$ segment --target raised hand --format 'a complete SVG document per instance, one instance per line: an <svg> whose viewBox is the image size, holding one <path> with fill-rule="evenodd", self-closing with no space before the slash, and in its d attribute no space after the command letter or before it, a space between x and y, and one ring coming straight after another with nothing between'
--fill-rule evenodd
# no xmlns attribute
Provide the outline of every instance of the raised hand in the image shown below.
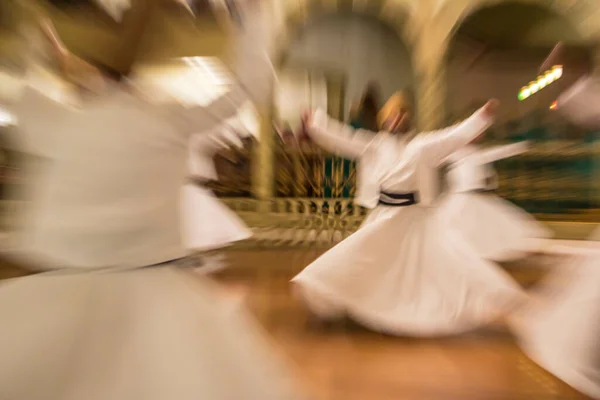
<svg viewBox="0 0 600 400"><path fill-rule="evenodd" d="M296 136L299 143L307 142L311 142L310 135L310 127L312 123L312 119L314 112L311 110L307 110L303 112L301 120L301 125L298 133Z"/></svg>
<svg viewBox="0 0 600 400"><path fill-rule="evenodd" d="M311 110L305 110L302 114L302 118L301 120L303 125L307 127L310 126L313 114L313 111Z"/></svg>
<svg viewBox="0 0 600 400"><path fill-rule="evenodd" d="M500 103L497 99L491 99L484 105L483 109L486 114L491 117L494 117L497 113Z"/></svg>

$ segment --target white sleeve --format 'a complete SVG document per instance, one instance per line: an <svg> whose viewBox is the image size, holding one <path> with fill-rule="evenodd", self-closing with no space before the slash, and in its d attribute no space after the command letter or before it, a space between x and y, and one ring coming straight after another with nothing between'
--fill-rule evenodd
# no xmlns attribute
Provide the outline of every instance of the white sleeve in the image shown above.
<svg viewBox="0 0 600 400"><path fill-rule="evenodd" d="M496 146L486 149L482 150L480 155L480 159L482 163L492 163L499 160L509 158L527 152L529 149L529 142L523 140L523 142L507 145L500 146Z"/></svg>
<svg viewBox="0 0 600 400"><path fill-rule="evenodd" d="M419 134L419 138L422 150L426 163L432 166L438 166L442 161L462 147L470 143L482 134L487 129L492 125L494 119L487 115L482 108L464 121L451 127L441 130Z"/></svg>
<svg viewBox="0 0 600 400"><path fill-rule="evenodd" d="M232 47L232 73L234 81L229 91L206 106L183 107L175 114L176 124L187 134L198 132L205 132L219 125L224 121L237 115L239 110L249 101L254 104L263 104L270 98L275 80L275 71L270 58L270 52L272 48L272 22L269 16L269 1L262 0L244 3L254 3L253 7L247 7L243 14L244 27L236 27Z"/></svg>
<svg viewBox="0 0 600 400"><path fill-rule="evenodd" d="M456 163L464 159L467 155L471 153L472 152L467 151L467 147L461 147L461 148L451 154L440 162L440 166L445 165Z"/></svg>
<svg viewBox="0 0 600 400"><path fill-rule="evenodd" d="M368 148L376 136L376 134L372 132L360 130L356 130L346 125L332 119L331 120L323 110L319 110L313 114L309 128L308 126L308 133L311 139L318 145L327 151L347 158L354 159L359 158Z"/></svg>
<svg viewBox="0 0 600 400"><path fill-rule="evenodd" d="M68 106L53 100L40 92L30 87L26 87L22 96L10 109L13 113L18 125L19 135L25 152L45 157L52 157L53 152L57 139L61 133L60 124L68 118L71 112Z"/></svg>
<svg viewBox="0 0 600 400"><path fill-rule="evenodd" d="M558 109L563 115L574 123L592 128L596 128L600 127L600 83L599 78L587 77L580 80L560 96L558 100Z"/></svg>

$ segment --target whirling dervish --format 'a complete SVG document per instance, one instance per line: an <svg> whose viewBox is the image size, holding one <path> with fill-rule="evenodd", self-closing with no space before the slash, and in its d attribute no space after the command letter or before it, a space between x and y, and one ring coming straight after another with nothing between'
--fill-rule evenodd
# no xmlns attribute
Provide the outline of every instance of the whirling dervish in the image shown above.
<svg viewBox="0 0 600 400"><path fill-rule="evenodd" d="M476 144L468 145L454 153L445 161L448 165L447 179L449 188L440 208L440 214L454 231L459 233L482 258L496 262L510 262L524 257L530 252L540 248L540 240L551 237L551 232L540 224L531 216L523 210L503 199L494 193L498 186L497 174L492 165L493 162L518 155L528 150L528 142L522 142L509 145L483 148Z"/></svg>
<svg viewBox="0 0 600 400"><path fill-rule="evenodd" d="M579 391L595 399L600 399L600 252L596 251L576 257L575 261L557 267L557 271L553 273L539 290L535 299L518 318L515 323L516 331L523 350L530 358L542 367ZM600 83L596 77L584 76L560 96L557 102L557 110L572 121L588 128L600 128ZM579 65L569 61L568 51L563 44L559 44L554 50L544 64L541 70L546 70L555 65L563 66L565 71L587 73L588 67L581 70Z"/></svg>
<svg viewBox="0 0 600 400"><path fill-rule="evenodd" d="M189 150L189 167L190 175L189 182L182 188L182 217L183 239L187 248L194 251L204 253L222 248L251 237L252 232L237 215L218 199L205 184L218 179L214 158L218 151L228 149L232 147L243 148L243 139L250 136L257 137L258 133L257 121L253 107L248 103L245 108L240 111L240 115L229 120L220 127L207 134L200 134L191 136ZM214 272L225 267L223 258L219 255L204 255L199 271L206 272ZM245 114L250 114L245 119Z"/></svg>
<svg viewBox="0 0 600 400"><path fill-rule="evenodd" d="M431 200L421 194L429 192L430 171L451 154L481 136L492 123L498 104L492 100L464 122L446 129L414 136L410 132L408 107L402 95L396 94L390 98L379 114L380 134L353 129L329 118L322 110L305 116L310 139L327 150L357 161L357 194L354 202L372 210L360 229L312 263L292 280L296 290L314 314L324 320L346 316L371 329L397 335L416 336L434 336L460 333L478 327L499 317L521 299L522 291L508 275L491 263L481 259L468 245L441 222L435 208L431 208Z"/></svg>
<svg viewBox="0 0 600 400"><path fill-rule="evenodd" d="M87 76L102 82L95 94L84 99L77 110L65 107L28 88L16 111L23 135L56 135L51 168L47 175L31 228L33 238L22 251L25 257L16 259L31 270L43 269L47 272L0 282L0 355L0 398L38 400L116 400L131 399L158 400L187 399L231 400L235 399L274 400L299 398L294 385L282 362L270 352L268 341L241 308L228 302L211 283L177 264L189 254L181 240L181 190L187 178L186 160L190 135L209 131L235 115L246 101L264 102L274 78L269 57L269 2L262 1L244 2L244 30L237 35L234 50L237 57L234 72L238 80L228 92L206 106L157 105L137 96L134 89L106 75ZM46 114L37 116L37 106Z"/></svg>

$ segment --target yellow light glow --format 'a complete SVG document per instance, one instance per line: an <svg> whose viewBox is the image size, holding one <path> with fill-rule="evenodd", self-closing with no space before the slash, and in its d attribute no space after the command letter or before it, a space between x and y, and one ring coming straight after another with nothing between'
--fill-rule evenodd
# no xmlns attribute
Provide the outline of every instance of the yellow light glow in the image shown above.
<svg viewBox="0 0 600 400"><path fill-rule="evenodd" d="M563 73L563 67L559 65L555 65L549 70L537 77L537 80L530 82L528 86L522 88L519 92L518 97L520 100L524 100L548 86L562 77Z"/></svg>
<svg viewBox="0 0 600 400"><path fill-rule="evenodd" d="M531 94L534 94L538 92L539 91L539 87L537 83L538 82L531 82L529 86Z"/></svg>
<svg viewBox="0 0 600 400"><path fill-rule="evenodd" d="M549 84L546 80L544 76L539 76L536 83L539 89L543 89L545 87Z"/></svg>
<svg viewBox="0 0 600 400"><path fill-rule="evenodd" d="M552 73L556 81L562 77L563 73L563 67L561 66L554 66L552 70Z"/></svg>
<svg viewBox="0 0 600 400"><path fill-rule="evenodd" d="M556 110L558 106L557 101L555 101L550 105L549 109L552 110Z"/></svg>
<svg viewBox="0 0 600 400"><path fill-rule="evenodd" d="M12 114L5 110L1 109L0 110L0 127L11 126L16 124L16 119Z"/></svg>

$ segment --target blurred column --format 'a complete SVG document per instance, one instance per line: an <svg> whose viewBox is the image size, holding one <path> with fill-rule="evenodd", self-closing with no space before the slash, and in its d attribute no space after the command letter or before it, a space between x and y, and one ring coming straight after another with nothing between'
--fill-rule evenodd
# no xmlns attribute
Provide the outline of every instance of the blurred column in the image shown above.
<svg viewBox="0 0 600 400"><path fill-rule="evenodd" d="M119 47L116 51L115 59L116 68L121 72L129 72L139 55L140 46L146 30L150 23L153 13L160 5L159 0L131 0L131 8L125 15L122 23Z"/></svg>
<svg viewBox="0 0 600 400"><path fill-rule="evenodd" d="M592 147L593 151L592 180L592 188L594 207L600 207L600 132L596 132L596 140L594 140ZM600 77L600 46L595 46L589 51L592 51L593 63L593 73L596 77Z"/></svg>
<svg viewBox="0 0 600 400"><path fill-rule="evenodd" d="M272 118L273 114L273 104L268 104L261 107L257 107L260 115L260 134L259 141L254 148L254 153L252 157L252 193L259 202L259 212L264 213L268 212L271 201L274 196L274 163L275 141Z"/></svg>
<svg viewBox="0 0 600 400"><path fill-rule="evenodd" d="M416 84L416 119L418 131L429 131L441 128L446 124L447 70L446 55L448 48L448 41L446 35L440 34L438 30L426 23L416 37L413 55L413 61ZM421 178L424 189L422 195L424 202L434 201L439 195L441 188L441 173L436 167L423 172Z"/></svg>
<svg viewBox="0 0 600 400"><path fill-rule="evenodd" d="M425 28L416 41L413 56L414 69L416 81L416 117L419 131L427 131L442 128L446 121L446 106L447 84L446 77L447 73L446 53L448 49L447 39L438 37L434 29Z"/></svg>

